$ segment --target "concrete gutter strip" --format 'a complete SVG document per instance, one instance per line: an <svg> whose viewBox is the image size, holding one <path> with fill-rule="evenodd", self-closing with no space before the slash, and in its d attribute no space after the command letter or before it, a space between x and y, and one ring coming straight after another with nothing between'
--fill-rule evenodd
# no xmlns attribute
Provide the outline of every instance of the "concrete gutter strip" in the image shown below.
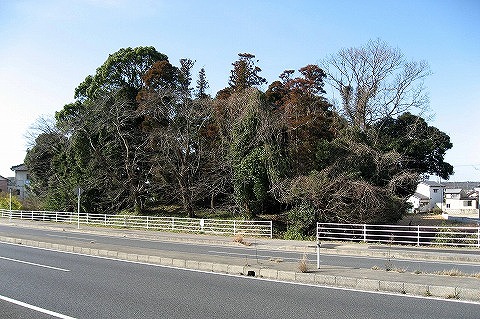
<svg viewBox="0 0 480 319"><path fill-rule="evenodd" d="M468 288L433 285L428 285L420 283L402 282L332 275L309 272L305 273L248 266L233 265L211 262L170 258L148 255L137 254L83 247L76 247L45 242L0 236L0 242L22 245L72 253L76 253L122 260L155 264L160 265L202 271L235 275L253 276L259 278L289 282L298 282L307 284L355 289L366 291L375 291L401 294L473 301L480 302L480 288Z"/></svg>
<svg viewBox="0 0 480 319"><path fill-rule="evenodd" d="M475 255L473 254L468 255L466 254L462 254L460 250L457 254L442 253L438 252L434 253L430 252L400 251L398 250L388 251L388 248L374 250L366 248L365 249L357 248L340 247L336 248L321 248L320 251L322 253L340 255L353 255L371 257L389 258L396 259L419 260L442 261L451 261L474 262L480 262L480 254Z"/></svg>

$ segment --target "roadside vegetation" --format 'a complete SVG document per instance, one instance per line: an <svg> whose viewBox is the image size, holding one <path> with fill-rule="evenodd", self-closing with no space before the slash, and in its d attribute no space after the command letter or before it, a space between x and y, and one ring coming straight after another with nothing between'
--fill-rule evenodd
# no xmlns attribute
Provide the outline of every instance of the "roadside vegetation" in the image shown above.
<svg viewBox="0 0 480 319"><path fill-rule="evenodd" d="M81 211L95 213L131 212L136 214L171 215L224 218L272 219L285 238L302 239L314 235L316 222L395 223L403 217L408 207L405 201L424 174L435 174L445 179L453 172L452 166L444 161L445 152L452 147L449 136L428 124L429 104L424 82L431 70L426 62L407 59L400 51L379 40L373 40L360 47L345 48L327 57L319 64L309 64L297 70L280 71L279 78L269 83L261 74L260 61L251 53L241 53L234 62L225 88L210 96L206 68L197 69L195 60L182 59L176 63L152 47L123 48L109 56L93 75L89 75L74 89L74 100L57 111L54 119L39 119L31 131L31 146L25 159L31 178L30 193L37 209L72 211L76 208L75 188L82 187ZM333 90L327 95L326 86Z"/></svg>
<svg viewBox="0 0 480 319"><path fill-rule="evenodd" d="M11 198L9 193L6 193L2 192L4 193L0 193L0 209L8 209L17 210L22 209L22 204L18 197L12 194Z"/></svg>
<svg viewBox="0 0 480 319"><path fill-rule="evenodd" d="M385 267L381 267L376 265L371 268L372 270L381 271L393 272L402 273L409 273L417 275L426 274L432 274L441 276L458 277L466 277L471 278L480 279L480 273L466 273L462 272L455 268L447 270L437 271L430 273L423 272L418 270L411 271L407 271L406 269L388 266L389 265L385 265Z"/></svg>

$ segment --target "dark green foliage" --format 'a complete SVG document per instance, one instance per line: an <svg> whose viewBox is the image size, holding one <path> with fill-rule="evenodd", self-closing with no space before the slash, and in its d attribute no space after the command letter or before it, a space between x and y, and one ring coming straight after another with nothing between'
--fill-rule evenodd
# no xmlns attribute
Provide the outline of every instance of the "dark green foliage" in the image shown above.
<svg viewBox="0 0 480 319"><path fill-rule="evenodd" d="M107 92L113 92L121 90L134 99L141 88L143 84L142 77L156 61L167 60L167 56L159 52L153 47L139 47L135 48L123 48L113 54L111 54L103 65L97 69L95 76L87 76L85 80L75 89L75 98L81 101L88 99L92 99Z"/></svg>
<svg viewBox="0 0 480 319"><path fill-rule="evenodd" d="M265 165L265 156L263 147L258 147L253 150L241 158L241 160L233 166L233 184L235 193L235 196L240 207L242 207L248 216L255 216L256 214L264 211L264 205L268 196L269 184L267 172Z"/></svg>
<svg viewBox="0 0 480 319"><path fill-rule="evenodd" d="M307 202L306 201L301 203L287 212L287 230L284 235L284 239L291 240L303 240L307 236L315 236L316 230L316 221L317 223L316 209Z"/></svg>
<svg viewBox="0 0 480 319"><path fill-rule="evenodd" d="M413 115L407 112L395 119L391 118L387 118L383 120L376 125L380 147L384 151L394 150L407 156L406 166L418 173L422 173L435 174L446 180L453 172L453 167L449 164L443 161L446 151L453 146L448 135L442 132L436 128L428 125L424 119L418 116Z"/></svg>

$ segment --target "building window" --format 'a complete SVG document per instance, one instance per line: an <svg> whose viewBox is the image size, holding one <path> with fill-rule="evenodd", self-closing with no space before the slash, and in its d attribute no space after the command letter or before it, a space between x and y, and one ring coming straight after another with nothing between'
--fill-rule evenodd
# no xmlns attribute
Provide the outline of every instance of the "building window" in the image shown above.
<svg viewBox="0 0 480 319"><path fill-rule="evenodd" d="M436 193L438 192L438 189L433 189L433 192Z"/></svg>
<svg viewBox="0 0 480 319"><path fill-rule="evenodd" d="M450 208L450 204L446 204L446 208Z"/></svg>
<svg viewBox="0 0 480 319"><path fill-rule="evenodd" d="M472 201L464 201L464 206L472 206Z"/></svg>

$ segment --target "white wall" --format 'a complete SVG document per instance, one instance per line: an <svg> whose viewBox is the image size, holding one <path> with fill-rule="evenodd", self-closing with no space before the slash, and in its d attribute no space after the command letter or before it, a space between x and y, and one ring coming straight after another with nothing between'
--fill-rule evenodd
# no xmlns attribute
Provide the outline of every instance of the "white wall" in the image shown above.
<svg viewBox="0 0 480 319"><path fill-rule="evenodd" d="M446 206L446 209L459 209L464 210L477 209L478 207L478 203L476 199L462 199L462 200L454 198L446 198L445 202ZM467 204L471 203L470 204L470 205Z"/></svg>
<svg viewBox="0 0 480 319"><path fill-rule="evenodd" d="M442 207L443 203L443 187L437 186L431 186L425 183L421 182L417 186L416 192L426 197L430 198L428 205L420 207L421 203L419 199L412 196L407 200L412 203L414 209L418 209L423 212L423 211L427 211L431 210L437 206Z"/></svg>

